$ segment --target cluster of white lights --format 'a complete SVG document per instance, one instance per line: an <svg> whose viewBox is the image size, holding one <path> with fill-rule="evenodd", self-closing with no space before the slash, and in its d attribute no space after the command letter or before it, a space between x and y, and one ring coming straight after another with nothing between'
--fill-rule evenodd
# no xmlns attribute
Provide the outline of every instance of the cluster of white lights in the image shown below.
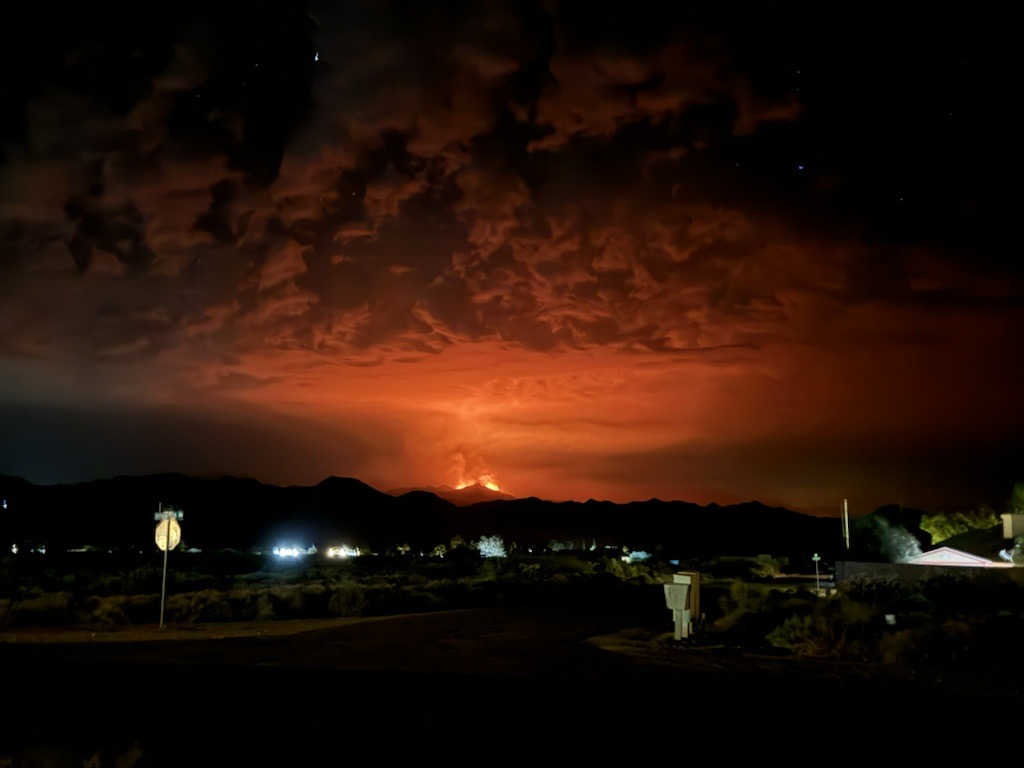
<svg viewBox="0 0 1024 768"><path fill-rule="evenodd" d="M272 550L274 555L284 558L297 558L315 554L317 553L317 549L314 545L307 548L291 545L275 546ZM361 553L359 549L343 545L329 547L326 551L326 556L330 558L346 558L359 556Z"/></svg>
<svg viewBox="0 0 1024 768"><path fill-rule="evenodd" d="M305 548L292 546L284 546L282 547L274 547L273 552L276 556L289 558L294 557L300 557L309 554L309 550Z"/></svg>
<svg viewBox="0 0 1024 768"><path fill-rule="evenodd" d="M326 553L328 558L343 558L359 556L360 552L358 548L354 548L342 545L344 546L333 546L328 548Z"/></svg>
<svg viewBox="0 0 1024 768"><path fill-rule="evenodd" d="M31 548L29 551L32 553L41 554L46 554L47 549L45 544L41 544ZM12 554L17 555L21 550L17 543L11 543L10 550Z"/></svg>

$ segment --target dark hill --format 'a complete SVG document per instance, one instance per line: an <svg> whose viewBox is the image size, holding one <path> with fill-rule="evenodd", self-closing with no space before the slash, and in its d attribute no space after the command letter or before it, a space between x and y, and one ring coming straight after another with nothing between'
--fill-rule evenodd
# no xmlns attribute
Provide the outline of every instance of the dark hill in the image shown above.
<svg viewBox="0 0 1024 768"><path fill-rule="evenodd" d="M174 473L139 477L122 477L77 484L37 486L18 478L0 477L0 493L9 505L0 518L0 545L8 548L13 541L24 547L40 543L59 549L87 546L150 549L154 548L155 513L162 507L182 510L182 542L205 550L267 548L283 542L320 549L340 543L380 552L394 544L408 544L416 551L427 551L458 536L469 542L484 536L501 536L507 544L544 547L553 541L572 543L573 548L596 546L643 550L666 557L763 554L806 557L815 552L830 561L842 544L839 521L814 517L754 502L725 506L656 500L620 504L606 501L554 502L535 498L487 501L461 507L426 491L412 491L395 497L352 478L329 477L315 486L274 486L243 478L204 479Z"/></svg>
<svg viewBox="0 0 1024 768"><path fill-rule="evenodd" d="M388 491L391 495L398 496L405 495L411 492L427 492L439 497L459 506L466 506L480 502L496 500L513 500L514 496L500 491L496 491L479 484L472 484L458 489L448 486L430 486L419 488L401 488Z"/></svg>

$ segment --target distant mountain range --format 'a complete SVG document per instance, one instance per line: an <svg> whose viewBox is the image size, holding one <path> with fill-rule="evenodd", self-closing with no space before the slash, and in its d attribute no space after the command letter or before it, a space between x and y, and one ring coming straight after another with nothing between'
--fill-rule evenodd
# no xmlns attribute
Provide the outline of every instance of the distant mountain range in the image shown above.
<svg viewBox="0 0 1024 768"><path fill-rule="evenodd" d="M467 542L486 536L501 536L507 544L543 547L554 541L581 547L625 547L677 558L725 555L821 556L829 560L839 552L842 542L840 520L810 516L754 501L725 506L656 500L621 504L606 501L556 502L534 498L516 499L480 487L382 492L354 478L330 477L313 486L275 486L244 478L204 479L173 473L46 486L34 485L20 478L0 476L0 494L7 506L0 509L0 546L42 544L59 549L93 546L109 548L154 548L155 514L162 507L182 510L182 544L205 550L267 548L284 543L323 548L343 544L381 553L398 543L426 552L458 535Z"/></svg>
<svg viewBox="0 0 1024 768"><path fill-rule="evenodd" d="M500 491L496 491L482 485L474 483L460 488L455 488L448 485L401 488L389 490L389 494L395 496L401 496L414 491L426 491L446 500L458 506L467 506L485 501L504 500L514 500L515 496Z"/></svg>

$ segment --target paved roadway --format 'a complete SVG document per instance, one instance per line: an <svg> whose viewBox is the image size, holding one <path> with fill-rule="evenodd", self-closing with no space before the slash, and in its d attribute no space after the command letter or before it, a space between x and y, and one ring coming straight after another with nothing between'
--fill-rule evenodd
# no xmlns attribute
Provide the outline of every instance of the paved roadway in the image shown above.
<svg viewBox="0 0 1024 768"><path fill-rule="evenodd" d="M884 676L731 654L666 649L651 639L671 634L671 621L637 628L627 616L604 615L593 608L549 605L476 609L342 622L297 633L132 641L58 643L0 642L0 671L4 676L4 711L0 742L0 766L245 766L268 765L426 766L675 764L707 759L824 762L949 756L942 738L961 732L990 734L997 752L1001 729L1024 713L1015 696L970 697L944 689L935 680L897 681ZM919 729L928 722L951 724L925 735Z"/></svg>

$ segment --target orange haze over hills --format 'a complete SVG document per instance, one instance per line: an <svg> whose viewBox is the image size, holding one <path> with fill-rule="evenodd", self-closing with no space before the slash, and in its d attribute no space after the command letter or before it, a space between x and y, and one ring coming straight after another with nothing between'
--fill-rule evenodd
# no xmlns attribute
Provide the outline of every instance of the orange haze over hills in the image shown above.
<svg viewBox="0 0 1024 768"><path fill-rule="evenodd" d="M976 13L918 13L915 5L861 4L838 25L817 4L626 4L608 15L566 0L538 3L174 3L151 0L97 13L81 2L66 13L21 3L29 16L0 49L15 84L4 90L0 150L0 473L51 484L163 472L254 478L275 485L313 485L330 476L357 478L377 488L477 485L523 497L624 502L658 499L722 505L752 501L817 515L837 515L844 498L855 516L892 503L923 509L1005 504L1024 475L1024 280L1014 199L1006 193L1006 157L1018 151L1003 118L1006 95L1018 92L1015 30Z"/></svg>
<svg viewBox="0 0 1024 768"><path fill-rule="evenodd" d="M387 493L398 496L414 491L427 491L460 506L466 506L484 501L509 500L516 498L514 496L486 486L474 483L457 488L449 486L429 486L418 488L400 488L388 490Z"/></svg>

